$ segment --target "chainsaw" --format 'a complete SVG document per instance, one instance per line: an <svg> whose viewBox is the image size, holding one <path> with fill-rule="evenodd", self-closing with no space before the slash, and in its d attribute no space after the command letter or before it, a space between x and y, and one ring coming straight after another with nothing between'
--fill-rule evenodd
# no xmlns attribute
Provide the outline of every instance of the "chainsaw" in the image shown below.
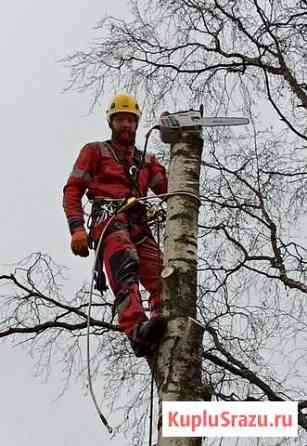
<svg viewBox="0 0 307 446"><path fill-rule="evenodd" d="M192 111L194 110L174 113L163 113L160 118L160 123L159 127L161 140L165 143L172 144L178 142L184 129L199 129L203 127L232 126L245 125L249 123L249 119L242 117L203 117L203 107L201 107L199 111Z"/></svg>

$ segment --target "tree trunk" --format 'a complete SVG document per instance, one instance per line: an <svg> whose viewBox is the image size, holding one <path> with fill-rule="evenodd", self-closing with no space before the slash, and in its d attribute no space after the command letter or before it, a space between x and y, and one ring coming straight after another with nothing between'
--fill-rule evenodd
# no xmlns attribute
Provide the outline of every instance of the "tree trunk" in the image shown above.
<svg viewBox="0 0 307 446"><path fill-rule="evenodd" d="M191 401L202 400L201 363L202 328L191 319L196 317L197 283L197 233L199 206L199 179L203 141L201 137L201 130L190 129L183 132L180 142L175 144L171 148L171 153L169 173L169 193L182 192L168 198L167 215L164 251L164 268L162 272L163 283L162 302L163 315L168 321L168 330L164 341L160 347L155 370L155 376L158 387L160 410L162 401ZM201 438L162 438L161 414L159 421L159 446L201 446Z"/></svg>

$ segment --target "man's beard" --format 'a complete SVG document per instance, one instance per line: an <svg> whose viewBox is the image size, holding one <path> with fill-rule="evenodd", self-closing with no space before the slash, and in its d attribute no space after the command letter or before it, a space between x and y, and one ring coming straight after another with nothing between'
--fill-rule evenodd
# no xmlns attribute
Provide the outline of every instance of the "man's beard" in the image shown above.
<svg viewBox="0 0 307 446"><path fill-rule="evenodd" d="M112 139L123 145L132 145L135 143L135 139L136 133L135 131L128 130L114 131L112 128Z"/></svg>

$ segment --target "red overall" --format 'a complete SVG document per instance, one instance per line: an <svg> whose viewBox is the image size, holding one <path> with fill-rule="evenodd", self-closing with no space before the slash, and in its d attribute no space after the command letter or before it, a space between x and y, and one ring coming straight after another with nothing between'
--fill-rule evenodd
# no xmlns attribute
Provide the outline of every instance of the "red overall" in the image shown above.
<svg viewBox="0 0 307 446"><path fill-rule="evenodd" d="M107 275L109 284L116 298L114 303L114 307L118 314L119 325L127 335L131 336L135 326L147 319L142 304L139 288L139 281L149 293L149 301L151 317L159 317L160 307L160 276L162 265L162 256L147 224L141 219L144 215L142 207L138 205L126 212L118 214L107 230L100 251ZM136 186L129 178L128 169L136 164L136 149L132 147L122 147L110 141L102 142L88 143L83 147L76 161L72 172L64 188L64 197L63 204L71 233L83 227L84 220L81 200L85 192L92 200L98 197L113 198L126 198L130 196L146 196L149 188L156 194L166 193L167 189L167 179L165 169L158 161L154 155L146 155L145 164L138 169L137 182ZM102 222L98 225L93 225L90 234L94 241L97 241L106 222Z"/></svg>

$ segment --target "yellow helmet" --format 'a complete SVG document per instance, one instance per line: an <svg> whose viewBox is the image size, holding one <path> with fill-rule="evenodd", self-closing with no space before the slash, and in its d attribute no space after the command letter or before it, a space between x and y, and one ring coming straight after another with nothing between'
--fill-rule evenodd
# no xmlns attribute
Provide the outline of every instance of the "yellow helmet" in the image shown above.
<svg viewBox="0 0 307 446"><path fill-rule="evenodd" d="M137 118L138 121L141 116L141 111L139 106L136 100L133 96L124 93L120 94L115 95L112 99L109 107L106 112L108 122L111 123L111 118L114 114L123 112L130 113L134 114Z"/></svg>

